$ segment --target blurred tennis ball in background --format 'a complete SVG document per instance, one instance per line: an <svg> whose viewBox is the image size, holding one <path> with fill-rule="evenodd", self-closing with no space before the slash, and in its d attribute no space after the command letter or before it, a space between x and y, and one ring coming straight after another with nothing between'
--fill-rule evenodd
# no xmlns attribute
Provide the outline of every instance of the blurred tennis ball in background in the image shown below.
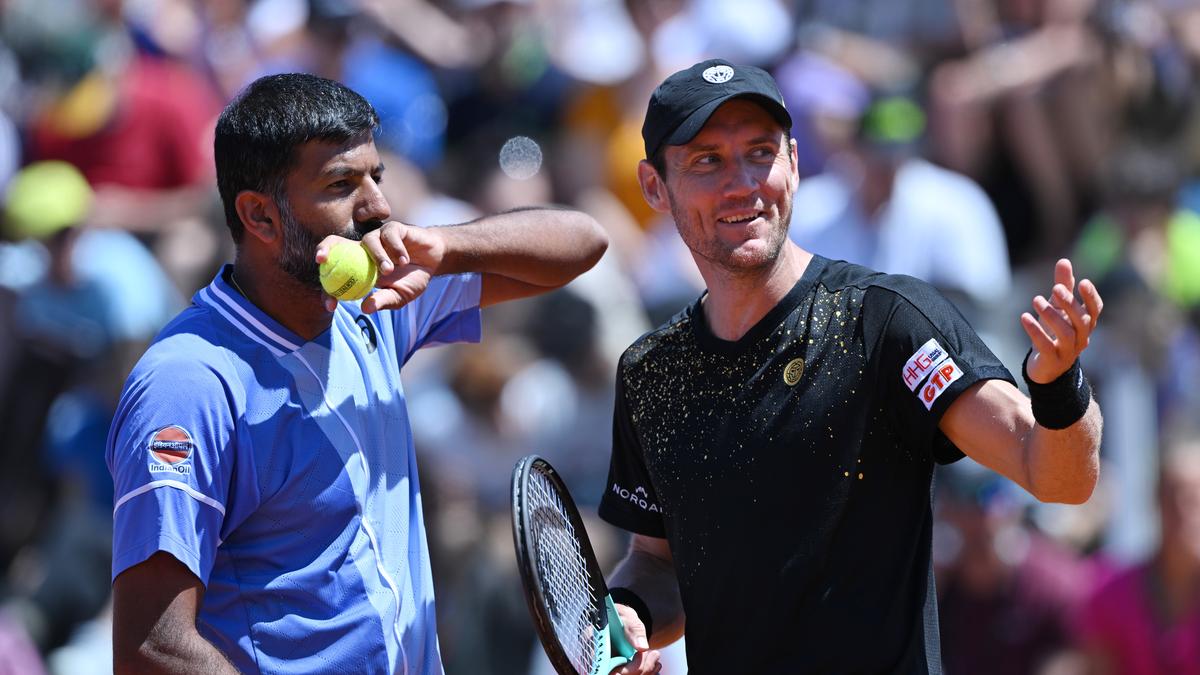
<svg viewBox="0 0 1200 675"><path fill-rule="evenodd" d="M340 300L356 300L364 297L371 292L377 281L377 267L373 257L360 242L340 242L329 251L325 262L320 265L320 280L323 288L330 295Z"/></svg>
<svg viewBox="0 0 1200 675"><path fill-rule="evenodd" d="M543 157L541 149L537 142L527 136L516 136L505 142L499 153L499 163L502 171L509 177L516 180L526 180L537 174L540 169Z"/></svg>

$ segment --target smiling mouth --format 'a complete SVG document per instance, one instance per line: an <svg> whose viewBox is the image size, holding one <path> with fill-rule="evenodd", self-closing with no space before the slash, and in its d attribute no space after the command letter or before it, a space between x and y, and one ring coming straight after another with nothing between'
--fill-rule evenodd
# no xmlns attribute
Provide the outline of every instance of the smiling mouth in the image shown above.
<svg viewBox="0 0 1200 675"><path fill-rule="evenodd" d="M762 212L757 211L739 214L718 218L718 221L727 224L739 224L749 222L762 216Z"/></svg>

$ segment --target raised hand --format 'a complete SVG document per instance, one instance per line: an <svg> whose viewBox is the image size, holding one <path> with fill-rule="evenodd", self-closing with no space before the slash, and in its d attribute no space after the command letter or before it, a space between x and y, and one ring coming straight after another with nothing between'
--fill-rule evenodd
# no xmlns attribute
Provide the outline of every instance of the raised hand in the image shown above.
<svg viewBox="0 0 1200 675"><path fill-rule="evenodd" d="M385 309L397 309L412 301L425 291L442 260L445 252L445 242L436 228L424 228L391 221L363 236L362 242L375 260L379 271L377 289L363 301L361 307L366 314ZM334 235L325 238L318 247L317 261L322 262L330 248L343 239ZM336 299L326 297L326 308L331 311L336 305Z"/></svg>
<svg viewBox="0 0 1200 675"><path fill-rule="evenodd" d="M1032 381L1043 384L1051 382L1067 371L1088 345L1103 307L1103 302L1094 284L1086 279L1079 282L1077 299L1074 272L1070 260L1064 258L1057 261L1055 269L1055 283L1048 299L1039 294L1033 298L1032 305L1036 315L1026 312L1021 315L1022 327L1031 339L1033 350L1025 368Z"/></svg>

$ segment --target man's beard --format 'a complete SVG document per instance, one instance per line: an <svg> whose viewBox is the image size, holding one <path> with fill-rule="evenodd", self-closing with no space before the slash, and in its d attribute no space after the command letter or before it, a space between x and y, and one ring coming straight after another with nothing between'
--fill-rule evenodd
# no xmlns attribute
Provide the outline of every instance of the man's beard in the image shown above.
<svg viewBox="0 0 1200 675"><path fill-rule="evenodd" d="M737 246L730 247L718 238L705 239L699 227L693 227L687 219L687 214L676 207L674 196L668 187L668 196L670 201L672 216L685 243L694 253L729 272L736 274L752 273L774 264L788 235L792 210L791 198L784 199L779 205L779 220L766 234L764 239L765 249L753 255L742 255L737 252ZM684 227L680 227L679 223L689 223ZM689 231L690 236L684 234L685 229Z"/></svg>
<svg viewBox="0 0 1200 675"><path fill-rule="evenodd" d="M319 266L315 259L316 251L322 239L298 222L292 213L285 197L277 200L282 223L283 247L279 262L280 269L305 287L318 291L323 290L320 281ZM375 220L362 223L356 223L335 234L359 242L366 233L382 226L382 221Z"/></svg>

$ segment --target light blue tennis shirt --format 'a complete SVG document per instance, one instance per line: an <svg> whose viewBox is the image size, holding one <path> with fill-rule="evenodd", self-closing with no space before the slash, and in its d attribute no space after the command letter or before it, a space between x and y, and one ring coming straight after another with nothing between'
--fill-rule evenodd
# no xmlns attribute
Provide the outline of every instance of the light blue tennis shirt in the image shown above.
<svg viewBox="0 0 1200 675"><path fill-rule="evenodd" d="M107 460L115 486L113 578L161 550L185 564L206 586L198 629L243 672L441 673L431 574L411 430L400 380L400 367L420 347L481 338L479 275L435 276L424 294L400 310L363 315L357 302L340 302L329 330L306 342L251 304L227 283L226 268L162 331L131 373L121 397L108 443Z"/></svg>

